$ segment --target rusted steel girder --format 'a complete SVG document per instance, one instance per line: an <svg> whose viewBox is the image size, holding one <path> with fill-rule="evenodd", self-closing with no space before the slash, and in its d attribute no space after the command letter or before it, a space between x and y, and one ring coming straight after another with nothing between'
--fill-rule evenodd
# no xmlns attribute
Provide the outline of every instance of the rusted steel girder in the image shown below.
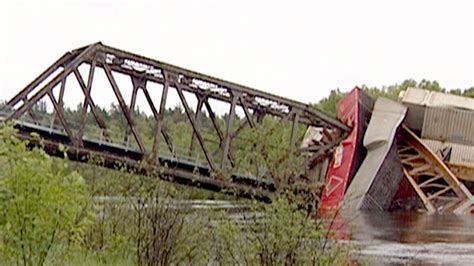
<svg viewBox="0 0 474 266"><path fill-rule="evenodd" d="M110 141L110 133L92 95L96 69L102 69L114 93L120 109L127 123L125 133L124 142L128 142L130 133L138 145L140 157L133 156L134 160L146 159L156 163L161 157L159 146L161 136L165 141L169 151L173 153L175 148L169 135L166 130L167 119L165 113L169 90L174 90L177 94L186 114L187 121L192 128L191 143L189 150L189 156L199 147L206 160L206 166L209 170L207 175L211 176L234 167L234 159L232 143L244 127L256 128L266 115L279 118L283 121L292 123L291 134L288 140L288 151L295 151L298 144L298 125L321 127L327 132L332 132L326 143L322 143L317 147L313 147L311 151L318 156L329 153L330 149L339 143L349 129L344 124L309 105L186 69L114 48L99 43L95 43L66 53L10 100L3 109L3 120L17 120L32 110L33 106L47 96L53 104L54 110L51 125L58 119L66 135L58 137L58 141L68 146L73 150L80 150L85 154L91 142L83 138L88 112L92 113L93 118L106 141ZM74 75L84 96L82 107L79 129L74 129L66 119L63 103L65 91L69 89L65 81L69 75ZM136 124L134 116L137 94L141 90L155 118L153 146L149 147L144 143L143 136ZM200 123L201 110L204 106L217 136L220 148L212 153L205 139ZM211 99L230 104L229 114L226 118L224 132L216 119ZM133 87L131 99L125 99L119 84L114 77L114 73L119 73L130 77ZM162 85L160 103L148 93L151 88L146 85L150 82ZM195 113L191 109L184 93L194 95L198 102ZM233 125L236 121L236 108L242 108L245 118L235 130ZM86 80L79 71L80 65L89 65L89 74ZM55 97L53 89L60 84L59 96ZM108 153L113 154L115 148L111 147ZM128 154L126 150L119 154ZM220 158L216 161L216 153ZM199 145L195 144L196 139Z"/></svg>

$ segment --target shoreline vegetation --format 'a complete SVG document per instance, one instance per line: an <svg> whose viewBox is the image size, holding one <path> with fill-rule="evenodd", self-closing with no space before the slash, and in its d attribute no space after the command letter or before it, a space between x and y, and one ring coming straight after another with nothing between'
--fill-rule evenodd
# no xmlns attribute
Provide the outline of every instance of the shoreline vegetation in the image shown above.
<svg viewBox="0 0 474 266"><path fill-rule="evenodd" d="M299 173L301 162L288 155L285 149L274 149L275 144L281 144L282 136L289 133L290 127L270 119L263 122L264 130L256 134L250 130L242 133L243 138L235 141L237 146L236 161L244 170L260 172L250 162L257 163L263 160L273 168L265 170L266 174L274 178L279 187L269 204L247 199L238 199L232 196L168 183L149 176L137 175L120 166L113 170L101 167L101 158L89 158L89 164L78 163L48 156L39 146L32 148L15 137L15 131L10 125L2 126L0 135L0 265L221 265L235 264L242 265L344 265L356 262L351 254L356 248L332 241L324 224L314 211L317 199L302 197L289 185L291 178ZM463 90L458 89L447 91L435 81L421 81L407 80L400 84L381 88L360 87L375 97L380 96L396 99L400 91L410 87L416 87L474 97L474 88ZM179 106L166 111L174 118L165 125L177 146L189 147L191 130L186 123L184 111ZM245 207L234 213L229 210L193 208L190 199L226 200ZM121 112L117 106L112 105L109 110L101 109L112 133L127 131ZM149 145L153 137L153 118L136 109L134 115L141 132L148 136L145 140ZM335 116L335 104L344 94L338 88L314 106ZM82 107L78 106L74 111L66 107L67 121L79 121ZM35 106L35 114L49 115L46 104L40 103ZM202 126L211 132L211 121L204 116ZM91 134L98 128L86 127L85 132ZM123 140L123 136L115 135L116 140ZM109 197L116 200L96 200ZM92 117L87 117L87 121L93 123ZM222 124L225 119L219 119L218 123Z"/></svg>
<svg viewBox="0 0 474 266"><path fill-rule="evenodd" d="M240 219L232 218L226 210L195 210L185 200L197 197L196 192L146 176L135 175L123 169L111 170L50 157L39 146L29 150L27 143L18 140L12 127L6 126L0 130L0 159L3 169L0 179L1 210L0 215L0 239L1 261L9 265L193 265L223 264L270 265L292 264L329 265L346 264L349 260L349 249L335 244L327 246L327 234L322 223L306 212L301 206L301 199L290 190L283 190L274 197L271 205L251 200L239 200L246 208ZM109 196L119 200L96 202L98 196ZM91 158L91 164L100 163L100 158ZM183 200L181 205L176 204L176 200Z"/></svg>

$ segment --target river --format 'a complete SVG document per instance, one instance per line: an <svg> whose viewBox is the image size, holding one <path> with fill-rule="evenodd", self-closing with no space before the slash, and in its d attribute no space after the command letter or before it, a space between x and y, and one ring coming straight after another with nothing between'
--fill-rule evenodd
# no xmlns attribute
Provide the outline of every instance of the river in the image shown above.
<svg viewBox="0 0 474 266"><path fill-rule="evenodd" d="M474 215L455 215L451 214L439 215L429 215L423 212L411 212L365 212L341 213L334 219L328 219L333 221L331 228L339 242L352 245L358 250L353 255L363 263L373 265L474 265ZM256 216L248 211L248 206L238 201L214 200L174 200L173 205L177 207L184 205L196 210L227 210L230 219L242 219ZM95 200L102 203L107 201L124 202L122 197L96 197Z"/></svg>
<svg viewBox="0 0 474 266"><path fill-rule="evenodd" d="M360 259L372 265L474 265L474 216L466 215L429 215L425 213L409 212L390 213L386 212L372 213L358 212L352 215L342 214L336 218L333 227L340 238L347 239L342 242L352 243L359 248Z"/></svg>

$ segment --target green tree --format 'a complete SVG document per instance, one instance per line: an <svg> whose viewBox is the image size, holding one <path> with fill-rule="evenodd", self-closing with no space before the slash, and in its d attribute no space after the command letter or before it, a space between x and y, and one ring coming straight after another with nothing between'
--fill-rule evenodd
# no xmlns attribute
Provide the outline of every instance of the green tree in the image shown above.
<svg viewBox="0 0 474 266"><path fill-rule="evenodd" d="M464 90L462 95L468 97L474 98L474 87L470 87L470 88Z"/></svg>
<svg viewBox="0 0 474 266"><path fill-rule="evenodd" d="M331 91L329 95L318 102L315 106L317 108L325 112L333 115L334 117L337 114L336 107L337 102L343 97L345 93L341 92L339 88L338 89L332 90Z"/></svg>
<svg viewBox="0 0 474 266"><path fill-rule="evenodd" d="M211 242L213 246L211 254L212 260L224 265L345 265L349 262L348 250L336 244L326 245L328 235L323 223L316 222L300 208L298 199L291 193L287 194L283 193L275 197L271 204L262 205L255 202L252 206L252 211L247 213L244 224L237 220L228 219L219 223L214 231L213 238Z"/></svg>
<svg viewBox="0 0 474 266"><path fill-rule="evenodd" d="M15 130L11 127L3 127L0 131L0 161L2 170L0 174L0 248L4 261L24 265L44 265L47 261L52 259L51 252L56 257L61 256L68 244L81 240L81 235L87 223L89 215L86 209L90 206L85 184L81 176L74 172L68 172L65 167L65 162L58 163L48 156L39 148L34 148L29 152L26 143L19 140L14 136Z"/></svg>
<svg viewBox="0 0 474 266"><path fill-rule="evenodd" d="M383 97L388 98L392 100L397 100L401 92L406 90L411 87L414 87L432 91L443 92L447 92L446 88L442 87L436 80L430 81L432 80L422 79L419 83L415 80L411 79L405 79L402 83L379 87L374 86L370 87L365 84L358 86L376 100L377 97ZM338 89L330 91L330 95L322 99L314 106L320 109L335 116L337 112L336 109L337 102L346 94ZM474 86L466 89L453 89L449 90L449 93L462 96L469 97L474 97Z"/></svg>

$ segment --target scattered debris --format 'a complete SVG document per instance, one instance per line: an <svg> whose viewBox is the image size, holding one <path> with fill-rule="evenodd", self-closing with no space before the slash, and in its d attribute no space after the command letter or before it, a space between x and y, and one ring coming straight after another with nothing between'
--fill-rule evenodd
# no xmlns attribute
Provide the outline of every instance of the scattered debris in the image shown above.
<svg viewBox="0 0 474 266"><path fill-rule="evenodd" d="M467 182L469 187L473 187L474 175L474 99L414 88L410 88L401 95L401 104L381 97L376 100L372 116L369 111L365 118L370 119L366 132L361 118L349 120L337 117L352 129L351 133L336 150L327 172L325 187L323 191L321 204L323 208L342 208L350 210L388 210L395 207L404 208L412 204L413 194L419 198L418 208L424 208L429 213L470 213L473 209L474 198L463 182ZM352 97L360 97L361 93L354 89L344 97L338 105L338 109ZM363 137L363 145L357 145L357 140L350 142L353 132L361 133ZM334 187L334 172L338 173L340 187ZM364 159L362 164L354 163L354 158ZM341 195L344 197L344 204L340 206ZM337 192L332 198L327 196Z"/></svg>

